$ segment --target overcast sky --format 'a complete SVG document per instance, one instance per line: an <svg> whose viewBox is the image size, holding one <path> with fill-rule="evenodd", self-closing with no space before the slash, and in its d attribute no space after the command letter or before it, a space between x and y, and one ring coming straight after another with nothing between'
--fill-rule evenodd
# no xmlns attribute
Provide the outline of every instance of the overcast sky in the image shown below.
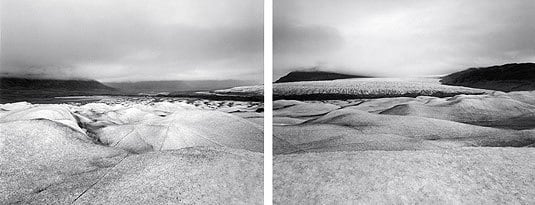
<svg viewBox="0 0 535 205"><path fill-rule="evenodd" d="M535 62L535 0L404 0L400 1L390 0L274 0L274 74L276 78L288 71L298 68L320 65L331 70L385 76L410 76L442 74L477 66L485 66L515 62Z"/></svg>
<svg viewBox="0 0 535 205"><path fill-rule="evenodd" d="M1 64L3 73L26 73L67 77L79 77L92 78L105 81L168 80L231 79L262 81L263 65L263 0L85 0L1 0Z"/></svg>

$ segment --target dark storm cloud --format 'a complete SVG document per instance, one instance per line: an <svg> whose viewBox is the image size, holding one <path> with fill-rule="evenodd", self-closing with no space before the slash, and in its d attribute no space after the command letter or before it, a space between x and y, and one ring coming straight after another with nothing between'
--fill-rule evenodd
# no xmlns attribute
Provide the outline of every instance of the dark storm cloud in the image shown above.
<svg viewBox="0 0 535 205"><path fill-rule="evenodd" d="M441 74L475 66L483 66L515 62L535 61L535 25L532 21L535 17L535 3L530 0L498 1L476 0L467 1L459 0L445 0L427 1L421 0L395 1L379 0L375 1L355 0L274 0L274 7L274 68L275 78L295 68L318 65L323 65L330 69L355 73L374 74L384 76L397 76Z"/></svg>
<svg viewBox="0 0 535 205"><path fill-rule="evenodd" d="M2 2L2 72L15 73L24 73L95 78L108 81L113 80L191 79L220 79L235 78L261 81L262 77L263 24L262 13L262 1L241 0L207 1L184 0L180 1L59 1L30 1L8 0Z"/></svg>

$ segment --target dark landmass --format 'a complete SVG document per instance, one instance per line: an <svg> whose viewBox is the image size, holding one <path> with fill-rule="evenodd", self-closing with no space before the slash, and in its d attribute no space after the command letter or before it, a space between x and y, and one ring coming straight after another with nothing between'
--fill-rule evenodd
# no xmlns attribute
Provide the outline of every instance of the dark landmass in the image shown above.
<svg viewBox="0 0 535 205"><path fill-rule="evenodd" d="M132 96L169 97L190 98L214 100L259 101L263 101L263 96L246 94L221 94L209 92L197 92L200 91L210 91L209 88L228 88L231 84L235 84L242 81L192 81L188 82L182 81L164 81L160 82L154 81L149 82L127 83L110 83L106 85L95 80L75 79L68 80L64 79L44 79L32 78L10 77L0 77L0 103L10 103L24 101L32 103L40 103L44 104L70 102L74 101L87 103L100 100L97 98L82 98L78 99L74 98L55 98L57 97L80 96ZM200 86L196 89L194 88L195 84ZM132 88L127 87L132 84ZM142 87L147 84L147 88ZM179 86L182 83L184 87Z"/></svg>
<svg viewBox="0 0 535 205"><path fill-rule="evenodd" d="M446 85L451 85L494 90L510 92L508 91L526 91L535 90L535 63L520 63L518 64L507 64L503 65L479 68L471 68L458 72L450 74L442 78L440 82Z"/></svg>
<svg viewBox="0 0 535 205"><path fill-rule="evenodd" d="M7 77L0 77L0 89L43 89L66 90L76 90L80 91L93 90L108 90L112 91L117 89L109 87L95 80L75 80L53 79L37 79L29 78Z"/></svg>
<svg viewBox="0 0 535 205"><path fill-rule="evenodd" d="M370 78L370 76L354 75L348 74L344 74L332 72L320 71L293 71L275 81L275 83L291 82L308 81L319 81L334 80L338 79L359 78Z"/></svg>
<svg viewBox="0 0 535 205"><path fill-rule="evenodd" d="M238 93L228 93L223 94L210 92L204 92L184 91L180 91L176 92L173 92L165 95L161 94L155 96L160 97L175 97L192 98L212 100L224 100L245 101L262 102L264 101L264 97L265 96L256 94Z"/></svg>
<svg viewBox="0 0 535 205"><path fill-rule="evenodd" d="M122 82L106 83L106 85L119 89L128 93L150 93L155 94L165 92L197 91L205 91L221 89L225 89L233 87L249 85L254 85L253 82L234 80L201 80L197 81L150 81L128 82Z"/></svg>
<svg viewBox="0 0 535 205"><path fill-rule="evenodd" d="M62 79L44 79L30 78L8 77L0 77L0 103L8 103L12 102L25 101L37 103L44 102L54 99L54 97L67 96L94 95L118 95L123 94L119 90L105 85L95 80L90 80L74 79L70 80Z"/></svg>

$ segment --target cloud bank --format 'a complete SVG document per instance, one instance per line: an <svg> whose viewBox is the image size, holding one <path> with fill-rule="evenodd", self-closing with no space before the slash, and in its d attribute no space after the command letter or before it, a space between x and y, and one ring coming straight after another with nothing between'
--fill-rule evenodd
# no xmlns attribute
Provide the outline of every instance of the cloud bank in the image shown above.
<svg viewBox="0 0 535 205"><path fill-rule="evenodd" d="M434 1L416 0L399 1L381 0L374 1L360 0L274 0L274 78L297 68L321 65L330 70L384 76L410 76L443 74L471 67L520 62L535 61L535 23L535 3L530 0L498 1L478 0L438 0Z"/></svg>
<svg viewBox="0 0 535 205"><path fill-rule="evenodd" d="M59 0L4 0L1 6L1 64L3 73L13 73L45 75L63 77L74 77L93 78L106 81L165 80L200 80L243 79L261 82L263 70L263 2L259 0L182 0L178 1L168 0L135 1L119 0L85 0L81 1Z"/></svg>

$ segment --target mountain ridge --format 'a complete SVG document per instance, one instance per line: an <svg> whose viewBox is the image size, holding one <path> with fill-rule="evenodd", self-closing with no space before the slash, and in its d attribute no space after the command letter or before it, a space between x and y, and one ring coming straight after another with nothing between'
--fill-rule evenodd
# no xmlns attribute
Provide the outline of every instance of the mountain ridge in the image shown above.
<svg viewBox="0 0 535 205"><path fill-rule="evenodd" d="M509 64L499 65L487 67L479 67L469 68L458 72L452 73L441 78L440 83L447 85L463 86L467 87L487 89L510 92L508 91L524 91L535 90L535 63L513 63Z"/></svg>
<svg viewBox="0 0 535 205"><path fill-rule="evenodd" d="M98 81L89 79L49 79L39 78L17 77L0 77L0 89L42 89L75 90L116 90L115 88L107 86Z"/></svg>
<svg viewBox="0 0 535 205"><path fill-rule="evenodd" d="M355 78L370 78L371 76L358 75L338 73L336 72L322 71L315 69L313 70L306 70L294 71L290 72L284 76L275 81L274 83L294 82L305 81L322 81L342 79Z"/></svg>

